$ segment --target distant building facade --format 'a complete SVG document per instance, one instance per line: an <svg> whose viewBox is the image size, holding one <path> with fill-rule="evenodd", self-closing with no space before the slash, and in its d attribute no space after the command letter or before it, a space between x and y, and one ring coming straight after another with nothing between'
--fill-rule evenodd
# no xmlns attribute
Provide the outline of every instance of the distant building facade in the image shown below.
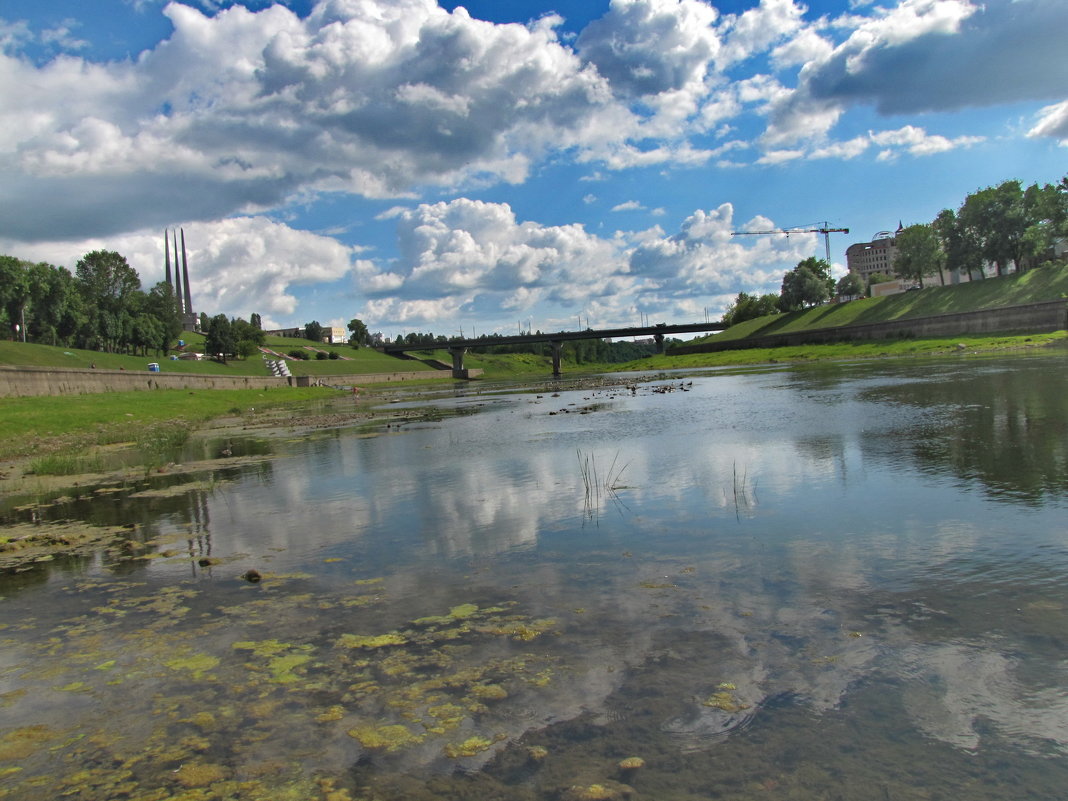
<svg viewBox="0 0 1068 801"><path fill-rule="evenodd" d="M884 231L876 234L870 242L856 243L849 246L846 251L847 270L857 275L868 285L872 276L877 273L893 277L895 273L894 267L897 251L895 236L888 231Z"/></svg>
<svg viewBox="0 0 1068 801"><path fill-rule="evenodd" d="M289 338L304 338L304 329L299 327L292 328L265 330L263 334L270 336Z"/></svg>
<svg viewBox="0 0 1068 801"><path fill-rule="evenodd" d="M322 330L322 341L326 344L346 344L348 340L348 331L346 327L332 326L324 326Z"/></svg>

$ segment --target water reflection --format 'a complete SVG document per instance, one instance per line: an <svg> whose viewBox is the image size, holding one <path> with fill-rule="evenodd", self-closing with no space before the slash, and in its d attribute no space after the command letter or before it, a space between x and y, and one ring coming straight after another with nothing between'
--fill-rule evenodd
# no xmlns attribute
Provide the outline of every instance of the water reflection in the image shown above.
<svg viewBox="0 0 1068 801"><path fill-rule="evenodd" d="M2 586L0 770L14 765L19 798L50 798L74 789L78 767L81 798L121 797L115 787L131 781L145 792L188 792L221 799L241 785L248 797L310 797L343 787L354 797L611 798L637 791L652 797L872 797L920 798L969 786L974 798L1040 796L1068 780L1068 701L1062 693L1065 650L1064 442L1047 441L1066 413L1065 366L1058 360L1013 360L970 364L878 364L684 377L548 392L440 397L443 415L462 405L477 412L364 437L336 433L284 443L273 461L216 472L183 489L158 482L71 501L47 513L98 522L133 522L142 550L103 552L96 560L44 565ZM640 771L617 766L626 755L646 760ZM251 567L265 578L255 586L239 579ZM70 769L53 770L56 753Z"/></svg>

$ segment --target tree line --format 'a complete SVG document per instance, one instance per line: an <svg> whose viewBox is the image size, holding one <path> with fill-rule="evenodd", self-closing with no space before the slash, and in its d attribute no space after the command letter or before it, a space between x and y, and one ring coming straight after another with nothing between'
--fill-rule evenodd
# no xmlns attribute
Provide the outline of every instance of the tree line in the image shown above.
<svg viewBox="0 0 1068 801"><path fill-rule="evenodd" d="M593 338L581 340L572 340L562 343L561 357L576 364L601 364L624 363L651 355L656 352L656 344L651 342L637 342L625 340L610 341ZM544 336L539 329L532 337L532 342L494 344L506 336L501 334L482 334L476 338L480 352L492 354L530 354L546 357L551 357L551 343L544 341L534 341L533 336ZM448 337L439 334L410 332L411 333L398 335L395 341L399 344L420 345L430 350L447 348L451 341L468 341L472 338Z"/></svg>
<svg viewBox="0 0 1068 801"><path fill-rule="evenodd" d="M0 320L14 338L30 342L120 353L147 354L149 350L165 351L182 330L180 304L171 286L163 281L145 292L137 273L119 253L101 250L88 253L78 261L73 274L67 269L43 262L35 263L0 254Z"/></svg>
<svg viewBox="0 0 1068 801"><path fill-rule="evenodd" d="M836 297L849 299L870 293L870 284L901 277L923 286L924 278L935 273L944 286L946 272L955 272L971 280L984 279L986 265L992 265L999 277L1011 267L1018 273L1055 261L1055 244L1068 238L1068 175L1057 184L1033 184L1025 188L1015 179L968 194L957 210L943 209L931 223L910 225L899 230L895 238L894 275L872 274L867 286L861 276L850 272L836 282L831 277L831 264L824 259L807 258L784 275L780 293L759 295L741 292L725 312L721 321L729 325L776 313L794 311L822 304Z"/></svg>

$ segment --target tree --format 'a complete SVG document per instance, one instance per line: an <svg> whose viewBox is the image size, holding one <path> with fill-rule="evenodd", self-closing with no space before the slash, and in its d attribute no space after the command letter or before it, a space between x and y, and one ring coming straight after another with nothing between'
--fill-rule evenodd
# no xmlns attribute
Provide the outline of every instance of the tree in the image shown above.
<svg viewBox="0 0 1068 801"><path fill-rule="evenodd" d="M145 311L155 317L161 323L158 330L159 340L156 349L166 352L178 338L182 331L183 325L178 300L175 295L173 287L164 281L158 283L151 289L146 297L144 307Z"/></svg>
<svg viewBox="0 0 1068 801"><path fill-rule="evenodd" d="M981 248L975 231L967 226L961 216L949 209L944 209L938 215L932 225L940 240L943 251L946 255L946 268L958 273L965 272L971 280L977 272L980 279L984 277Z"/></svg>
<svg viewBox="0 0 1068 801"><path fill-rule="evenodd" d="M323 328L319 322L313 320L305 325L305 338L315 342L322 342L322 337Z"/></svg>
<svg viewBox="0 0 1068 801"><path fill-rule="evenodd" d="M747 320L754 319L764 316L778 313L778 296L773 294L766 294L759 297L741 292L724 313L721 319L724 324L731 326Z"/></svg>
<svg viewBox="0 0 1068 801"><path fill-rule="evenodd" d="M122 255L116 252L100 250L87 253L76 265L75 273L90 315L91 333L98 343L112 351L125 342L123 319L125 308L132 295L140 290L141 284L139 276Z"/></svg>
<svg viewBox="0 0 1068 801"><path fill-rule="evenodd" d="M946 261L946 256L934 227L926 224L909 225L899 232L896 238L897 251L894 262L895 272L904 279L916 281L923 287L923 275L937 272L943 284L942 271Z"/></svg>
<svg viewBox="0 0 1068 801"><path fill-rule="evenodd" d="M236 343L234 342L230 320L224 314L219 314L210 319L205 340L205 349L212 357L221 360L225 365L228 357L236 353Z"/></svg>
<svg viewBox="0 0 1068 801"><path fill-rule="evenodd" d="M1018 180L1004 182L996 187L990 187L968 195L958 215L979 244L981 254L984 259L995 264L998 276L1003 275L1010 262L1018 267L1023 251L1023 234L1026 228L1022 189Z"/></svg>
<svg viewBox="0 0 1068 801"><path fill-rule="evenodd" d="M244 359L256 354L265 341L265 333L248 321L238 318L231 321L231 328L232 336L235 342L235 352Z"/></svg>
<svg viewBox="0 0 1068 801"><path fill-rule="evenodd" d="M350 320L347 327L350 332L349 343L352 347L357 347L368 342L368 331L365 325L361 320L355 318Z"/></svg>
<svg viewBox="0 0 1068 801"><path fill-rule="evenodd" d="M30 296L30 286L28 268L29 264L11 256L0 256L0 315L14 339L23 338L25 332L22 331L25 306ZM16 337L17 331L22 333Z"/></svg>
<svg viewBox="0 0 1068 801"><path fill-rule="evenodd" d="M837 282L835 290L837 296L850 299L862 296L865 291L864 281L857 273L849 272Z"/></svg>
<svg viewBox="0 0 1068 801"><path fill-rule="evenodd" d="M778 301L779 309L785 313L817 305L829 299L833 286L833 282L828 275L813 271L808 262L817 261L826 264L824 260L808 259L798 264L796 268L784 275L781 292Z"/></svg>
<svg viewBox="0 0 1068 801"><path fill-rule="evenodd" d="M251 313L249 321L250 325L254 328L262 331L262 323L261 316L257 313Z"/></svg>

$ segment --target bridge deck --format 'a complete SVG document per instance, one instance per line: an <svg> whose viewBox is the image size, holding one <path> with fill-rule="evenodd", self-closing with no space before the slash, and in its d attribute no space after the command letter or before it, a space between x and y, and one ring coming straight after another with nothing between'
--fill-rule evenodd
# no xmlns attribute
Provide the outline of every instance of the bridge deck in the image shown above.
<svg viewBox="0 0 1068 801"><path fill-rule="evenodd" d="M448 348L471 348L521 344L537 342L560 342L587 339L609 339L644 336L663 336L680 333L691 333L726 330L727 326L722 323L691 323L595 330L590 329L583 331L567 331L474 339L455 339L440 343L388 344L381 347L384 352L391 353Z"/></svg>

